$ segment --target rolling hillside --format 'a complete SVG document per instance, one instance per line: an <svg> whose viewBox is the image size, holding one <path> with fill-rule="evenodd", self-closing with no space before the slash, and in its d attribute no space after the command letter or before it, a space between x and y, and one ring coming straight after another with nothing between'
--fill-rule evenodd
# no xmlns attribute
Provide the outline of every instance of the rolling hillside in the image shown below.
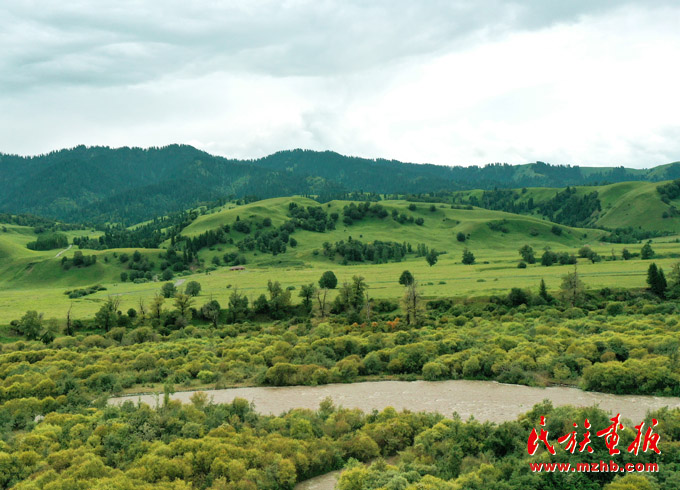
<svg viewBox="0 0 680 490"><path fill-rule="evenodd" d="M599 242L605 231L561 226L559 236L553 230L555 224L536 217L478 208L453 210L450 204L389 200L379 202L384 210L383 217L367 216L348 225L343 222L343 209L349 201L332 201L320 206L328 216L338 213L335 229L321 233L297 228L290 235L298 245L276 255L255 250L242 252L236 246L242 239L276 229L290 219L290 205L320 207L318 202L303 197L277 198L240 205L233 202L205 211L181 231L180 237L197 238L209 231L230 227L222 242L201 248L190 270L176 272L171 280L179 285L190 280L199 281L204 288L198 306L211 297L226 305L234 287L245 292L251 302L266 291L267 281L272 279L294 288L317 281L323 271L334 270L340 282L350 280L353 275L363 275L371 286L371 297L393 299L404 293L396 280L403 269L409 269L421 282L423 294L429 298L505 294L512 287L535 287L542 278L553 291L558 288L562 277L573 265L542 266L538 263L518 270L518 248L525 244L533 247L539 260L546 246L556 252L574 253L586 243L606 259L615 254L618 259L591 264L587 259L579 259L579 273L589 287L643 287L649 262L637 259L621 261L621 252L624 247L638 253L640 245L617 245ZM96 263L88 267L64 269L61 264L62 257L72 260L77 249L73 247L57 257L60 250L30 251L25 245L36 238L33 228L9 224L0 225L0 323L8 323L27 310L39 308L48 317L62 317L72 305L77 316L92 316L110 294L120 297L123 312L142 300L148 303L160 289L163 257L171 240L164 242L159 249L140 249L141 256L153 264L151 281L121 282L121 273L131 271L120 259L122 254L132 256L135 249L81 250L86 255L96 255ZM339 256L332 260L323 254L324 243L348 242L353 241L409 242L415 249L420 243L444 253L433 267L423 257L410 252L400 261L381 263L345 261ZM680 249L673 239L654 240L657 264L669 270L680 256ZM245 255L246 271L232 272L221 258L230 253ZM63 293L71 289L88 287L100 283L107 289L80 298L72 299ZM462 251L466 246L475 254L476 262L471 266L461 264ZM237 219L249 224L251 232L247 235L233 229ZM65 233L70 237L98 234L89 230L73 230ZM465 235L465 243L458 241L458 233ZM220 265L213 264L214 256L219 258ZM268 217L271 221L270 227L263 224ZM422 225L415 224L419 217L423 219ZM400 220L391 216L394 210Z"/></svg>
<svg viewBox="0 0 680 490"><path fill-rule="evenodd" d="M298 242L297 246L274 258L270 254L247 253L249 261L262 264L320 261L329 261L313 253L322 249L324 242L347 241L351 239L366 242L377 240L411 243L415 248L420 242L439 251L445 251L459 260L463 249L469 247L477 252L507 250L517 251L518 243L528 243L539 251L547 246L555 249L568 247L573 248L596 240L605 233L599 230L560 227L565 231L558 237L551 231L553 224L539 218L477 208L470 210L455 209L443 204L435 204L435 210L431 212L429 203L411 203L401 200L386 200L379 203L389 213L395 210L415 219L422 218L425 223L421 226L411 223L401 224L390 217L383 218L367 217L348 226L339 221L335 230L320 233L297 229L292 235ZM192 237L224 225L232 225L238 218L256 224L269 217L274 228L289 219L288 206L292 201L299 206L320 206L317 202L310 199L297 197L271 199L237 207L228 205L211 213L200 217L181 232L183 236ZM342 215L343 208L350 201L332 201L323 205L324 212ZM201 258L208 260L217 255L236 248L225 245L201 251ZM232 229L227 236L237 242L246 236ZM470 237L464 242L459 242L456 237L459 231ZM506 231L494 231L490 226L496 224ZM414 211L409 209L409 205L416 207Z"/></svg>
<svg viewBox="0 0 680 490"><path fill-rule="evenodd" d="M598 206L593 208L585 215L576 219L580 226L612 229L629 227L652 232L680 232L680 197L665 203L657 190L658 186L669 182L652 182L632 181L598 186L576 186L570 188L574 197L580 198L597 193ZM574 211L573 201L565 200L555 208L548 205L557 200L556 196L565 192L565 188L536 187L503 191L487 191L477 190L454 193L454 201L465 203L478 203L492 209L503 209L553 220L557 222L564 222L564 216ZM548 206L548 212L541 206Z"/></svg>

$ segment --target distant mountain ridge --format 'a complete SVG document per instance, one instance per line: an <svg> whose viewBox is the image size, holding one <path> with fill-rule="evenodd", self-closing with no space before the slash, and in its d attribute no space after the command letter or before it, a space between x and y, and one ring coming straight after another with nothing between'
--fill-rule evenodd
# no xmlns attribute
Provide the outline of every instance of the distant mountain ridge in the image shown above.
<svg viewBox="0 0 680 490"><path fill-rule="evenodd" d="M589 167L550 165L542 162L523 165L493 164L484 166L458 167L406 163L392 160L351 157L329 151L293 150L281 151L259 159L240 160L214 156L188 145L172 145L158 148L118 148L81 146L32 157L0 154L0 212L30 213L68 221L119 221L131 223L187 208L199 203L229 196L255 195L261 198L306 194L322 195L331 197L354 191L381 193L425 193L443 190L485 189L519 187L558 187L639 180L658 181L680 178L680 162L642 170L619 167Z"/></svg>

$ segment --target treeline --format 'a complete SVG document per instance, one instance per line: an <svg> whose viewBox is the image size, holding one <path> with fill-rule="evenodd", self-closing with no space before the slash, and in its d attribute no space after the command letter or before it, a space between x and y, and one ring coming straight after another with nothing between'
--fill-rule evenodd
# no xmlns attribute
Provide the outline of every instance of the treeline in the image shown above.
<svg viewBox="0 0 680 490"><path fill-rule="evenodd" d="M43 251L57 249L62 249L68 247L68 238L63 233L47 233L38 235L37 239L26 244L27 249Z"/></svg>
<svg viewBox="0 0 680 490"><path fill-rule="evenodd" d="M343 258L343 264L350 262L369 262L377 264L402 261L406 255L414 253L413 249L410 243L405 242L401 243L389 241L382 241L378 240L368 243L353 239L350 235L347 242L341 240L332 244L329 242L323 242L323 255L327 257L331 260L335 260L336 254Z"/></svg>
<svg viewBox="0 0 680 490"><path fill-rule="evenodd" d="M186 227L201 214L197 211L183 211L166 216L154 218L152 221L128 228L120 224L101 227L103 234L97 238L84 236L73 238L73 244L82 249L88 249L101 250L115 248L159 248L161 243L168 239L172 240Z"/></svg>
<svg viewBox="0 0 680 490"><path fill-rule="evenodd" d="M65 254L62 258L60 262L63 269L68 271L71 267L75 267L79 268L84 267L88 267L96 264L97 260L97 256L93 254L94 255L84 255L82 251L78 250L79 251L75 251L73 257L69 259Z"/></svg>
<svg viewBox="0 0 680 490"><path fill-rule="evenodd" d="M9 224L14 224L20 226L33 227L36 234L51 232L76 230L81 228L85 225L80 224L66 223L43 217L30 214L20 214L0 213L0 223Z"/></svg>
<svg viewBox="0 0 680 490"><path fill-rule="evenodd" d="M574 227L585 227L590 226L601 210L601 203L596 190L587 194L579 195L576 188L567 186L563 191L557 191L553 197L536 203L533 197L526 199L522 198L527 192L526 187L520 191L505 189L484 190L479 198L476 194L462 193L450 193L450 203L458 205L467 205L519 214L540 214L550 221L561 224Z"/></svg>
<svg viewBox="0 0 680 490"><path fill-rule="evenodd" d="M662 197L662 201L668 205L672 199L673 200L680 197L680 179L677 179L667 184L657 186L657 191Z"/></svg>

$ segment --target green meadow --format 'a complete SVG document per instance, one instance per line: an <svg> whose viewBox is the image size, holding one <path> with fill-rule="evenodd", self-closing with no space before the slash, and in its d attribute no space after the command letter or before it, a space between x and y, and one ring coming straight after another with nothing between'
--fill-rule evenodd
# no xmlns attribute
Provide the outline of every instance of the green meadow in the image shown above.
<svg viewBox="0 0 680 490"><path fill-rule="evenodd" d="M225 304L236 287L252 301L266 291L267 280L278 280L285 287L300 288L303 284L316 283L324 271L333 270L342 284L358 274L367 280L370 297L398 299L404 291L397 281L402 271L408 269L414 274L426 298L449 297L466 298L505 294L513 287L536 289L543 278L549 290L558 290L563 275L573 270L573 265L542 266L539 262L519 270L519 248L526 243L534 248L538 261L546 246L555 252L576 253L581 246L588 245L606 260L594 264L586 259L578 259L578 272L588 288L644 288L649 261L639 259L621 260L621 250L639 252L642 244L611 244L600 241L605 231L559 226L561 233L556 236L553 223L534 217L481 209L455 209L440 203L411 203L400 200L387 200L380 203L390 214L393 210L424 221L422 227L410 222L401 224L390 218L366 218L347 226L339 219L336 229L320 233L298 229L291 235L299 244L276 256L255 251L245 253L247 260L244 271L232 271L227 266L211 266L212 257L239 250L232 244L221 244L199 251L201 265L174 277L171 282L198 281L203 287L197 306L211 298ZM151 281L139 284L120 281L120 273L127 269L116 259L121 253L132 254L136 249L82 250L85 255L96 255L97 261L93 266L65 270L61 265L62 256L72 258L77 248L73 247L57 257L60 250L30 251L25 245L36 238L31 228L8 224L0 237L0 324L7 324L30 309L37 309L48 318L63 319L70 306L75 317L90 318L110 295L120 296L122 311L138 306L140 299L148 303L160 289L163 281ZM275 227L289 219L288 206L293 201L299 206L320 206L316 201L300 197L271 199L238 206L232 203L205 212L182 231L183 236L193 237L239 220L257 224L269 217ZM320 253L324 243L350 239L371 242L375 240L407 242L415 247L422 243L442 253L434 266L429 266L423 257L407 254L403 261L380 264L348 262L345 266L338 259L330 260ZM668 271L680 258L680 247L675 236L653 239L652 245L656 253L654 262ZM69 299L64 291L96 284L104 286L105 290L76 299ZM151 263L159 264L162 249L138 249ZM333 201L322 206L326 213L340 213L349 201ZM462 265L461 256L466 247L474 253L476 261L474 265ZM68 231L69 242L75 236L96 236L100 233L89 230ZM226 235L236 243L246 235L232 230ZM457 241L458 232L466 235L466 242ZM495 230L489 224L501 224ZM292 296L298 301L296 290Z"/></svg>

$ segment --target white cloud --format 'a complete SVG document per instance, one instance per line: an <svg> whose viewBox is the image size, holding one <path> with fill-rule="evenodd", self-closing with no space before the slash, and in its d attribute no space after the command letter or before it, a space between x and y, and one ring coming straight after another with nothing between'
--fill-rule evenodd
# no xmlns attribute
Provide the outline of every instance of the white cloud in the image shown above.
<svg viewBox="0 0 680 490"><path fill-rule="evenodd" d="M254 158L285 148L331 149L347 154L444 164L524 163L537 160L572 164L648 166L680 159L680 127L674 118L680 107L677 95L680 9L672 2L502 2L493 0L448 2L342 2L326 1L178 2L80 2L54 8L52 3L8 1L0 6L0 100L0 151L33 154L83 143L140 146L187 143L227 157Z"/></svg>

